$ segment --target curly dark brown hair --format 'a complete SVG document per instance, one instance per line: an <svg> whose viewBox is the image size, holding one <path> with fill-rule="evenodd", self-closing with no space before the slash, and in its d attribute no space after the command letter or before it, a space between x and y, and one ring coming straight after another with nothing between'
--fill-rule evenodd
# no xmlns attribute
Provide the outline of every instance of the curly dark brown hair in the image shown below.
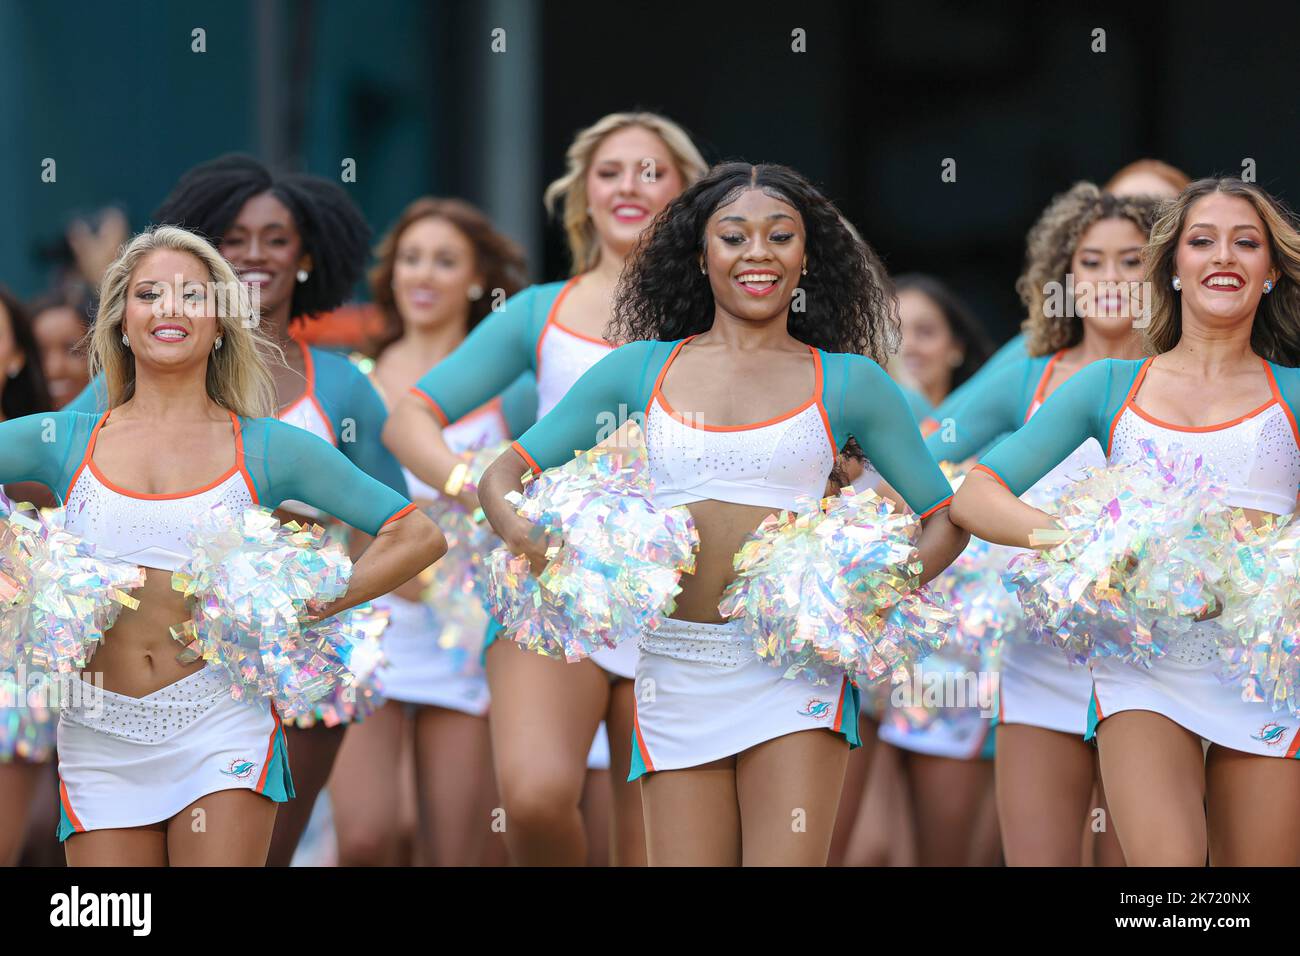
<svg viewBox="0 0 1300 956"><path fill-rule="evenodd" d="M708 278L700 272L699 260L710 215L748 189L757 189L794 207L802 217L806 233L807 275L801 279L806 309L789 313L787 330L795 339L825 351L863 354L883 364L898 338L897 302L887 272L872 248L856 237L837 208L797 171L781 165L728 162L716 166L669 204L642 237L621 278L606 339L617 343L644 340L670 341L706 331L714 322L715 304Z"/></svg>

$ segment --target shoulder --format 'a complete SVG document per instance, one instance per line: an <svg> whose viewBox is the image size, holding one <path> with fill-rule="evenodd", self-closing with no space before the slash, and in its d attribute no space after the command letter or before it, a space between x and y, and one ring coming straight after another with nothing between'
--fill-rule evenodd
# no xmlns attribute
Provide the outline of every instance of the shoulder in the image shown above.
<svg viewBox="0 0 1300 956"><path fill-rule="evenodd" d="M341 378L349 381L366 378L366 373L362 366L362 360L373 367L373 361L360 356L356 360L342 353L313 346L309 348L318 378L324 380Z"/></svg>

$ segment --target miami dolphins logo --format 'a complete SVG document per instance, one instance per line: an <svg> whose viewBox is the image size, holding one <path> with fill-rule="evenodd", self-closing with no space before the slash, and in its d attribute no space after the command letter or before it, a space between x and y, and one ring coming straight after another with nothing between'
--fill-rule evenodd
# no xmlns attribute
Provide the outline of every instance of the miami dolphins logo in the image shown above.
<svg viewBox="0 0 1300 956"><path fill-rule="evenodd" d="M811 717L818 720L830 717L832 702L818 698L812 698L806 704L803 710L797 712L799 715Z"/></svg>
<svg viewBox="0 0 1300 956"><path fill-rule="evenodd" d="M1283 742L1288 732L1288 728L1273 722L1265 724L1257 733L1251 735L1253 739L1260 741L1270 746L1276 745Z"/></svg>
<svg viewBox="0 0 1300 956"><path fill-rule="evenodd" d="M249 778L256 765L254 762L242 759L235 759L230 762L229 768L221 771L222 774L242 779Z"/></svg>

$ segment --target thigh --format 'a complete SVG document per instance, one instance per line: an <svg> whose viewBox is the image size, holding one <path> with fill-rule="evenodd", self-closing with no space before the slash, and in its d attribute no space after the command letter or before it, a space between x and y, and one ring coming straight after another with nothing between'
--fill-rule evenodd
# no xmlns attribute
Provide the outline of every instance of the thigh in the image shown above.
<svg viewBox="0 0 1300 956"><path fill-rule="evenodd" d="M278 816L268 862L270 866L289 866L302 836L310 820L317 798L327 782L349 726L345 724L332 727L319 724L310 728L283 726L296 796L282 805Z"/></svg>
<svg viewBox="0 0 1300 956"><path fill-rule="evenodd" d="M1107 717L1098 727L1097 734L1101 770L1113 825L1129 866L1205 866L1208 846L1205 813L1205 773L1204 754L1200 738L1167 718L1151 711L1124 711Z"/></svg>
<svg viewBox="0 0 1300 956"><path fill-rule="evenodd" d="M170 866L220 866L261 867L266 865L277 809L275 802L249 789L221 790L201 797L167 822L167 854Z"/></svg>
<svg viewBox="0 0 1300 956"><path fill-rule="evenodd" d="M425 864L437 866L478 866L491 827L493 783L488 719L438 707L420 706L415 715L415 762L418 820L417 832Z"/></svg>
<svg viewBox="0 0 1300 956"><path fill-rule="evenodd" d="M964 760L906 752L904 760L917 840L918 864L922 866L966 866L970 863L976 828L993 780L993 768L988 761L978 759Z"/></svg>
<svg viewBox="0 0 1300 956"><path fill-rule="evenodd" d="M1217 866L1300 866L1300 815L1294 812L1262 813L1261 808L1300 808L1300 760L1243 753L1211 744L1206 764L1208 826L1211 864Z"/></svg>
<svg viewBox="0 0 1300 956"><path fill-rule="evenodd" d="M736 758L729 757L693 768L653 772L640 778L645 821L648 862L650 866L739 866L742 861L740 806L738 801Z"/></svg>
<svg viewBox="0 0 1300 956"><path fill-rule="evenodd" d="M1005 859L1008 866L1079 866L1082 861L1082 841L1094 786L1094 749L1076 735L1023 724L1004 724L997 728L995 767L995 788Z"/></svg>
<svg viewBox="0 0 1300 956"><path fill-rule="evenodd" d="M492 699L489 715L491 742L497 779L508 812L511 801L543 787L577 807L586 777L587 756L598 726L608 708L609 684L602 671L590 661L570 664L527 651L508 641L498 641L488 649L487 670Z"/></svg>
<svg viewBox="0 0 1300 956"><path fill-rule="evenodd" d="M401 758L406 718L404 704L389 701L348 731L341 746L329 782L330 802L337 839L340 865L394 865L401 834Z"/></svg>
<svg viewBox="0 0 1300 956"><path fill-rule="evenodd" d="M798 866L826 866L850 747L842 737L824 729L787 734L752 747L737 757L736 786L742 821L742 859L745 866L789 865Z"/></svg>
<svg viewBox="0 0 1300 956"><path fill-rule="evenodd" d="M64 843L67 866L72 867L132 867L139 866L158 867L168 865L168 852L166 822L143 827L95 830L73 834Z"/></svg>
<svg viewBox="0 0 1300 956"><path fill-rule="evenodd" d="M859 733L864 745L850 751L846 765L845 779L841 794L828 865L840 866L848 864L853 833L863 805L871 747L875 741L875 724L864 716L859 716ZM870 728L870 743L868 743L868 732L866 728Z"/></svg>
<svg viewBox="0 0 1300 956"><path fill-rule="evenodd" d="M1127 865L1114 826L1111 821L1111 813L1101 774L1099 758L1095 766L1095 787L1094 791L1095 807L1090 810L1086 835L1091 839L1091 860L1085 859L1085 865L1089 864L1100 867L1121 867Z"/></svg>
<svg viewBox="0 0 1300 956"><path fill-rule="evenodd" d="M581 812L587 837L587 866L606 867L613 865L612 834L612 796L611 771L604 769L588 768L581 803ZM636 787L639 793L639 784L633 783L628 786Z"/></svg>
<svg viewBox="0 0 1300 956"><path fill-rule="evenodd" d="M9 763L0 763L0 867L15 866L21 853L27 830L27 824L34 798L44 773L48 771L47 765L16 760Z"/></svg>
<svg viewBox="0 0 1300 956"><path fill-rule="evenodd" d="M631 765L635 687L633 680L621 679L611 685L609 708L605 716L610 745L611 828L612 832L611 863L615 866L646 866L645 830L640 787L637 782L628 782Z"/></svg>

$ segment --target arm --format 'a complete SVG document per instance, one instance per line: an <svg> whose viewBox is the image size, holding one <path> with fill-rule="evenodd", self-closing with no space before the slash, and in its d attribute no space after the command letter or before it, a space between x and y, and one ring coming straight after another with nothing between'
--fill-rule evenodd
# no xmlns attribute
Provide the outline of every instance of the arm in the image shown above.
<svg viewBox="0 0 1300 956"><path fill-rule="evenodd" d="M95 418L62 411L40 413L7 421L0 422L0 486L31 482L44 486L60 501L68 490L72 470L79 461L73 463L73 451L84 452Z"/></svg>
<svg viewBox="0 0 1300 956"><path fill-rule="evenodd" d="M1102 360L1076 373L1053 393L1028 422L984 456L959 489L952 506L953 518L959 525L979 537L992 542L1016 547L1032 547L1031 532L1055 528L1057 523L1047 514L1022 502L1019 497L1088 438L1095 436L1105 449L1109 436L1103 433L1108 424L1104 411L1117 384L1112 360Z"/></svg>
<svg viewBox="0 0 1300 956"><path fill-rule="evenodd" d="M537 473L570 460L575 452L592 448L599 442L605 414L624 406L643 409L642 394L656 343L638 342L617 348L585 373L550 413L528 430L486 470L479 484L479 499L489 522L513 553L529 555L536 570L544 566L546 545L531 522L519 517L505 495L523 490L522 476L530 470Z"/></svg>
<svg viewBox="0 0 1300 956"><path fill-rule="evenodd" d="M502 310L488 315L453 353L424 375L410 392L396 401L383 433L383 442L418 478L435 488L444 488L460 458L448 447L441 430L507 389L518 376L533 369L537 334L534 304L537 289L532 286L508 300Z"/></svg>
<svg viewBox="0 0 1300 956"><path fill-rule="evenodd" d="M64 407L63 411L74 411L95 414L100 414L107 410L107 393L102 374L95 377L80 394Z"/></svg>
<svg viewBox="0 0 1300 956"><path fill-rule="evenodd" d="M286 499L301 500L375 537L356 563L346 595L321 610L321 616L328 616L389 592L443 556L447 541L433 523L397 492L357 468L334 446L302 430L267 418L249 424L245 453L262 505L273 508Z"/></svg>
<svg viewBox="0 0 1300 956"><path fill-rule="evenodd" d="M947 396L933 413L923 421L923 432L927 434L939 426L943 419L952 416L953 412L971 393L982 388L985 380L1008 361L1027 359L1023 333L1018 333L1001 347L976 371L974 375Z"/></svg>
<svg viewBox="0 0 1300 956"><path fill-rule="evenodd" d="M951 489L942 472L927 450L915 420L900 389L875 362L860 356L844 356L848 364L843 397L842 434L834 436L841 443L851 436L857 439L864 452L883 477L921 517L922 531L917 547L923 567L921 583L927 583L956 559L970 538L949 519L948 506L952 496Z"/></svg>
<svg viewBox="0 0 1300 956"><path fill-rule="evenodd" d="M350 442L345 432L341 434L340 449L355 466L405 497L407 493L405 477L397 460L383 444L382 437L387 418L387 410L382 399L369 380L358 370L348 362L347 373L350 377L349 401L344 416L354 419L355 431Z"/></svg>
<svg viewBox="0 0 1300 956"><path fill-rule="evenodd" d="M946 401L942 407L947 410L941 418L934 419L936 426L925 438L926 448L937 461L961 462L985 450L998 437L1019 428L1023 421L1023 396L1027 371L1026 362L1008 362L981 378L977 386L967 390L960 402Z"/></svg>

